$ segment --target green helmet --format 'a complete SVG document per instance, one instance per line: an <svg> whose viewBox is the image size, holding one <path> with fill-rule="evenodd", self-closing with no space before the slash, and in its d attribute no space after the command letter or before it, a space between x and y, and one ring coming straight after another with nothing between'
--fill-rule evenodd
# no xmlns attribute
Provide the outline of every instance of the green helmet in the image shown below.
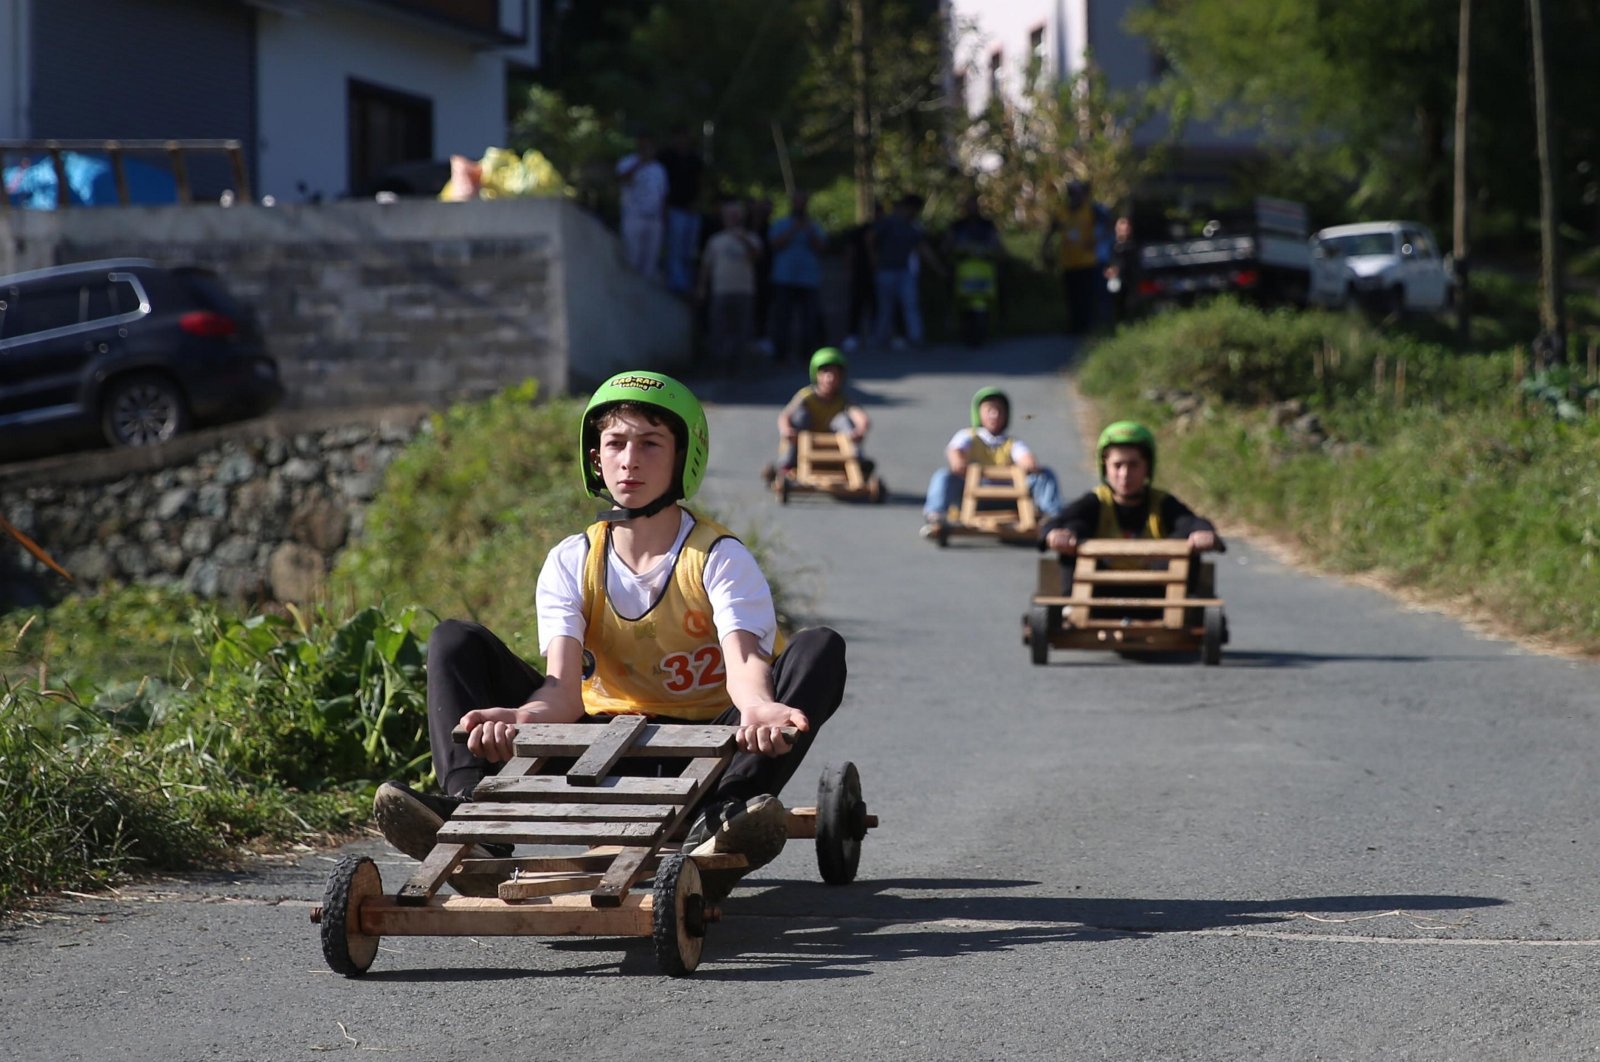
<svg viewBox="0 0 1600 1062"><path fill-rule="evenodd" d="M848 371L848 360L841 351L833 347L824 347L817 350L811 357L809 367L809 377L812 384L816 383L820 369L829 366L836 366L843 370Z"/></svg>
<svg viewBox="0 0 1600 1062"><path fill-rule="evenodd" d="M709 430L703 407L685 385L664 374L647 371L631 371L615 375L596 389L585 408L580 427L580 464L586 490L592 496L600 496L605 489L603 480L590 461L589 454L600 446L595 414L609 407L626 402L644 405L660 410L671 424L679 445L679 476L671 500L688 499L695 494L705 475L709 452Z"/></svg>
<svg viewBox="0 0 1600 1062"><path fill-rule="evenodd" d="M1144 452L1150 467L1150 474L1153 479L1156 459L1156 440L1152 431L1142 424L1134 421L1120 421L1108 425L1100 434L1097 444L1097 459L1101 477L1105 475L1104 455L1107 448L1113 446L1136 446Z"/></svg>
<svg viewBox="0 0 1600 1062"><path fill-rule="evenodd" d="M1008 395L1002 390L992 387L984 387L977 391L972 398L971 407L971 426L975 429L981 426L980 407L985 400L997 399L1004 403L1009 420L1010 404Z"/></svg>

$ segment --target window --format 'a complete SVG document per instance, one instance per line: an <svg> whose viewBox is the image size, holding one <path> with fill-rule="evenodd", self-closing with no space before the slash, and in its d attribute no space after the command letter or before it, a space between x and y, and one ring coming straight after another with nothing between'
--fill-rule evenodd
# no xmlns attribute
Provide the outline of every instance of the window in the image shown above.
<svg viewBox="0 0 1600 1062"><path fill-rule="evenodd" d="M349 189L353 195L369 195L384 171L398 163L431 159L433 155L433 106L431 100L351 79L348 86Z"/></svg>
<svg viewBox="0 0 1600 1062"><path fill-rule="evenodd" d="M3 318L0 322L0 339L12 339L60 328L72 327L80 322L81 291L77 285L31 288L23 290L13 289Z"/></svg>

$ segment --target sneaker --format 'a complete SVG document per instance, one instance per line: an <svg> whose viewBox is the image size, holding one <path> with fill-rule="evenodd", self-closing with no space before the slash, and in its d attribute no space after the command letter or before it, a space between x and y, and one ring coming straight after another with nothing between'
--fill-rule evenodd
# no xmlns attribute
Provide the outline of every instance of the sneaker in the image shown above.
<svg viewBox="0 0 1600 1062"><path fill-rule="evenodd" d="M718 902L726 897L738 880L750 872L769 863L780 854L788 838L787 812L778 797L762 794L745 801L731 800L716 804L704 810L691 826L682 849L690 855L737 854L745 857L747 865L741 868L701 870L702 889L707 902Z"/></svg>
<svg viewBox="0 0 1600 1062"><path fill-rule="evenodd" d="M379 786L374 798L373 814L375 823L391 845L408 856L419 861L425 860L437 843L437 833L444 823L466 799L439 794L419 793L403 783L387 781ZM513 846L508 844L476 845L468 855L475 858L506 858L512 854Z"/></svg>

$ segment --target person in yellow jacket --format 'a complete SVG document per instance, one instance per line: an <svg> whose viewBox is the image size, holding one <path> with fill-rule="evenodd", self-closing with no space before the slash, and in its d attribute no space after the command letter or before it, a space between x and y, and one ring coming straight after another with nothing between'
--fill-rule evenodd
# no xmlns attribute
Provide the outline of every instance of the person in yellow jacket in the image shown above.
<svg viewBox="0 0 1600 1062"><path fill-rule="evenodd" d="M1110 225L1109 216L1104 208L1093 202L1088 182L1074 179L1066 183L1064 201L1052 218L1041 247L1041 256L1046 267L1053 247L1061 278L1068 312L1068 333L1074 335L1085 335L1094 328L1104 283L1098 249L1104 229Z"/></svg>
<svg viewBox="0 0 1600 1062"><path fill-rule="evenodd" d="M438 828L496 765L511 758L516 724L605 721L620 713L664 721L736 725L738 751L691 823L685 849L745 854L751 870L775 858L787 837L787 815L777 795L844 696L845 641L828 627L802 630L785 647L778 629L770 588L749 550L725 528L683 506L705 477L710 433L702 406L683 384L660 373L637 371L615 375L592 395L581 424L580 471L587 491L612 503L592 526L559 542L546 559L537 584L537 625L549 672L541 674L480 624L448 619L429 637L427 698L433 763L444 795L421 794L397 782L385 782L375 797L374 818L391 844L419 860L431 851ZM725 891L735 879L707 871L706 893ZM465 747L450 739L458 724L470 730ZM663 765L638 758L627 763L652 772ZM790 726L800 732L792 742L783 733Z"/></svg>
<svg viewBox="0 0 1600 1062"><path fill-rule="evenodd" d="M1156 437L1145 425L1132 421L1118 421L1104 428L1096 445L1101 484L1076 499L1040 525L1038 548L1059 553L1063 568L1063 593L1070 593L1072 567L1078 544L1090 538L1160 538L1185 540L1193 552L1224 551L1226 547L1211 521L1198 515L1176 497L1152 485L1156 453Z"/></svg>

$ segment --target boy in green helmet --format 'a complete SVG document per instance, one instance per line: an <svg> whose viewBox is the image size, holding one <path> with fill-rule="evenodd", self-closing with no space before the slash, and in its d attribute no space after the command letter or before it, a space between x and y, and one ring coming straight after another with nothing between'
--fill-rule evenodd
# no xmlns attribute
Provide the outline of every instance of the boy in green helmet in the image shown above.
<svg viewBox="0 0 1600 1062"><path fill-rule="evenodd" d="M998 388L984 387L975 392L971 402L970 427L958 430L946 446L946 466L932 474L924 507L923 537L933 537L937 535L950 509L961 505L968 466L1018 466L1026 476L1030 494L1042 518L1048 519L1060 511L1062 504L1056 476L1050 468L1041 465L1029 446L1009 433L1011 407L1008 394Z"/></svg>
<svg viewBox="0 0 1600 1062"><path fill-rule="evenodd" d="M642 370L613 376L594 393L582 419L579 460L586 490L612 503L589 528L562 541L548 554L537 584L537 619L548 672L543 675L480 624L450 619L436 627L428 644L427 699L433 764L444 795L421 794L393 781L379 786L374 817L391 844L418 860L429 854L439 827L497 765L511 758L516 724L606 721L618 714L644 715L658 721L736 725L738 750L690 827L685 850L742 853L752 870L776 857L787 837L787 815L777 795L843 697L845 642L827 627L802 630L784 647L768 585L749 550L724 528L682 506L704 479L708 456L708 427L702 406L681 382ZM706 871L708 894L730 888L739 874ZM470 731L464 747L451 739L458 725ZM627 764L655 772L661 765L641 758ZM782 732L788 726L800 731L792 743Z"/></svg>
<svg viewBox="0 0 1600 1062"><path fill-rule="evenodd" d="M1063 568L1063 593L1070 593L1072 561L1079 543L1091 538L1161 538L1186 540L1194 552L1225 550L1225 545L1210 521L1194 513L1176 497L1152 485L1156 454L1156 437L1146 426L1132 421L1117 421L1104 429L1097 442L1097 460L1102 483L1065 506L1058 514L1040 524L1038 549L1058 552Z"/></svg>
<svg viewBox="0 0 1600 1062"><path fill-rule="evenodd" d="M784 474L792 473L796 465L797 436L800 431L832 431L846 433L859 446L870 430L870 417L849 394L846 384L848 361L844 354L834 347L824 347L813 353L809 365L810 385L799 389L778 415L777 424L781 442L781 466ZM871 475L873 463L862 457L863 474ZM778 471L769 465L762 475L770 482Z"/></svg>

